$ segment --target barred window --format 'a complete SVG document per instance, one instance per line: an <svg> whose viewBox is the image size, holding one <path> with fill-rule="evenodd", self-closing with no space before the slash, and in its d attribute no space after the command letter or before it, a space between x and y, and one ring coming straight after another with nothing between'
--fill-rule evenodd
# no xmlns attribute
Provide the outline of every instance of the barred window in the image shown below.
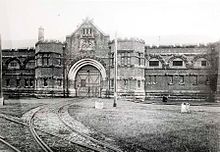
<svg viewBox="0 0 220 152"><path fill-rule="evenodd" d="M182 84L184 83L184 76L180 75L182 76L179 76L179 83Z"/></svg>
<svg viewBox="0 0 220 152"><path fill-rule="evenodd" d="M43 81L44 86L48 86L48 81L47 83L48 79L46 78L44 78Z"/></svg>
<svg viewBox="0 0 220 152"><path fill-rule="evenodd" d="M201 66L207 66L207 61L203 60L202 62L201 60Z"/></svg>
<svg viewBox="0 0 220 152"><path fill-rule="evenodd" d="M183 66L183 61L173 61L173 66Z"/></svg>
<svg viewBox="0 0 220 152"><path fill-rule="evenodd" d="M128 84L128 80L126 79L124 79L124 85L127 86Z"/></svg>
<svg viewBox="0 0 220 152"><path fill-rule="evenodd" d="M141 82L142 81L138 80L138 88L142 87L141 86Z"/></svg>
<svg viewBox="0 0 220 152"><path fill-rule="evenodd" d="M149 61L149 66L155 66L153 67L159 66L159 61Z"/></svg>

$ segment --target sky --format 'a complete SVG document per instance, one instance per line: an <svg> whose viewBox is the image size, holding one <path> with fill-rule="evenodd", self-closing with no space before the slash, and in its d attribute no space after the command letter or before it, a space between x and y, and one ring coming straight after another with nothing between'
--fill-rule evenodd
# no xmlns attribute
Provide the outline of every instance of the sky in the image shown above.
<svg viewBox="0 0 220 152"><path fill-rule="evenodd" d="M0 32L2 40L2 44L3 48L25 47L33 44L37 41L38 29L41 25L45 31L45 39L58 39L65 42L65 36L71 34L82 22L87 17L93 19L95 25L107 34L113 39L116 32L118 37L125 38L135 37L145 40L146 44L152 45L153 44L192 44L214 42L220 40L220 0L107 0L109 1L103 0L0 0Z"/></svg>

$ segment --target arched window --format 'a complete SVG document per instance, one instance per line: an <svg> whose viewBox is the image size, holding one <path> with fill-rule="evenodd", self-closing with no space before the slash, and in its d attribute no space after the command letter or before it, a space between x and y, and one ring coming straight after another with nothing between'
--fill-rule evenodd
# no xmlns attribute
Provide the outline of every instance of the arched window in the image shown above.
<svg viewBox="0 0 220 152"><path fill-rule="evenodd" d="M20 69L20 65L18 61L17 60L14 60L10 61L8 65L8 69Z"/></svg>
<svg viewBox="0 0 220 152"><path fill-rule="evenodd" d="M153 58L149 60L148 65L149 68L162 68L162 65L160 61L156 58Z"/></svg>
<svg viewBox="0 0 220 152"><path fill-rule="evenodd" d="M194 68L206 68L210 66L210 64L208 60L204 58L201 58L197 59L194 63Z"/></svg>
<svg viewBox="0 0 220 152"><path fill-rule="evenodd" d="M30 60L26 63L25 68L28 69L34 69L35 67L35 61L34 60Z"/></svg>

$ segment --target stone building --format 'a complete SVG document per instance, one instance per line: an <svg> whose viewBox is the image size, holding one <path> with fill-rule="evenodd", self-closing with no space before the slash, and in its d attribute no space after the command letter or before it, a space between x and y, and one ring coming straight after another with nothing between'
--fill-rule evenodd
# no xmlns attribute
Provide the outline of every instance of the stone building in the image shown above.
<svg viewBox="0 0 220 152"><path fill-rule="evenodd" d="M5 96L25 96L48 97L62 96L69 97L112 97L114 86L114 52L115 40L111 40L110 37L103 32L90 20L86 19L73 33L67 36L65 42L53 41L44 41L44 28L39 28L38 42L36 42L35 48L2 50L3 58L3 88ZM161 100L161 96L168 96L170 100L204 100L213 101L215 96L219 93L219 86L218 74L219 44L200 45L172 46L147 46L143 40L130 38L132 39L117 39L118 65L118 75L117 79L118 85L118 97L135 100Z"/></svg>

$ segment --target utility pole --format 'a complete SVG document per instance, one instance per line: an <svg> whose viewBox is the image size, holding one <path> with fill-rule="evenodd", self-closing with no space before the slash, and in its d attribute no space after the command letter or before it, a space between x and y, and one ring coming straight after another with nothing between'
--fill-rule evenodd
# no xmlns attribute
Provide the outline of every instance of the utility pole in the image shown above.
<svg viewBox="0 0 220 152"><path fill-rule="evenodd" d="M1 43L1 34L0 37L0 106L3 106L4 104L3 94L2 85L2 56Z"/></svg>
<svg viewBox="0 0 220 152"><path fill-rule="evenodd" d="M114 52L114 100L113 107L117 107L117 34L115 34L115 40L114 45L115 43Z"/></svg>

